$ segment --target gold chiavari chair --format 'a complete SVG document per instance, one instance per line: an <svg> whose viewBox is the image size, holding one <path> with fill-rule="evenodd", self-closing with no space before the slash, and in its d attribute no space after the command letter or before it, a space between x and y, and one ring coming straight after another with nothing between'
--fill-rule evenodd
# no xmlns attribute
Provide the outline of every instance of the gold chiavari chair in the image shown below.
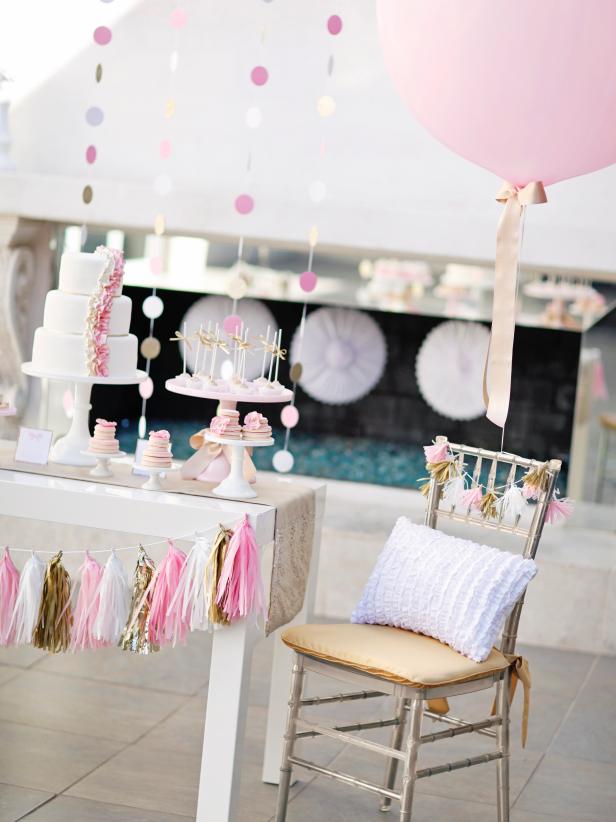
<svg viewBox="0 0 616 822"><path fill-rule="evenodd" d="M382 812L389 810L393 799L400 802L400 822L410 822L416 780L492 761L496 761L498 822L509 821L509 707L513 681L524 667L514 651L524 596L520 597L505 623L499 649L494 648L485 663L477 663L432 638L386 626L348 624L295 626L283 632L283 641L296 651L294 663L277 806L276 822L285 822L292 769L299 767L380 796ZM449 443L449 449L460 466L467 458L474 461L473 482L479 481L482 464L490 463L485 492L494 491L499 463L508 467L507 486L516 482L516 474L545 466L544 481L530 524L523 523L519 516L509 524L502 515L491 518L441 505L443 484L433 477L428 488L425 524L435 529L440 518L510 534L524 539L523 556L534 559L561 464L557 459L544 463L510 454ZM323 736L384 756L387 770L382 784L376 784L296 756L294 750L296 740ZM300 715L304 707L391 695L397 702L395 716L385 721L333 724L309 721ZM473 732L495 739L494 751L423 769L417 767L419 747ZM472 723L450 714L446 698L486 689L496 686L495 709L486 719ZM302 698L305 672L312 672L344 682L357 690L336 696ZM353 734L385 725L393 727L390 747ZM424 716L450 726L441 731L421 735ZM395 790L398 762L402 767L401 788ZM400 676L400 659L405 661L406 676ZM446 437L437 437L436 444L447 443ZM379 663L366 666L366 658Z"/></svg>

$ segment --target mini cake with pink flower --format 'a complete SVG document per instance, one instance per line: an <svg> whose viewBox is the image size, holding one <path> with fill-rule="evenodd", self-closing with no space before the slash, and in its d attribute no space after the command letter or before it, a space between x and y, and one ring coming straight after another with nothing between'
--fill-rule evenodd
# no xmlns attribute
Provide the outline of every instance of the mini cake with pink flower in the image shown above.
<svg viewBox="0 0 616 822"><path fill-rule="evenodd" d="M113 455L119 453L119 442L116 438L116 431L117 423L100 418L96 422L94 430L94 434L90 441L89 450L94 453L99 453L102 455Z"/></svg>
<svg viewBox="0 0 616 822"><path fill-rule="evenodd" d="M150 432L148 443L145 448L142 456L141 463L146 468L172 468L172 457L170 435L168 431L164 430L156 431Z"/></svg>
<svg viewBox="0 0 616 822"><path fill-rule="evenodd" d="M226 439L235 440L241 439L242 433L242 429L239 423L239 412L234 409L221 409L218 415L212 418L210 424L209 433L215 436Z"/></svg>
<svg viewBox="0 0 616 822"><path fill-rule="evenodd" d="M244 425L242 429L242 438L245 440L270 440L272 435L272 430L266 417L256 411L252 411L245 416L244 421Z"/></svg>

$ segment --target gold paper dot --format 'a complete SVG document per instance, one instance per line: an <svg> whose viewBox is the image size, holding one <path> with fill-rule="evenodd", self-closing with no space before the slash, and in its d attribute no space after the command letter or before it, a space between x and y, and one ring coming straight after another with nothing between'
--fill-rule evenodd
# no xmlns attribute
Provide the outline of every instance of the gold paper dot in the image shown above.
<svg viewBox="0 0 616 822"><path fill-rule="evenodd" d="M174 116L176 109L176 104L174 99L170 98L166 101L164 115L165 119L170 119Z"/></svg>
<svg viewBox="0 0 616 822"><path fill-rule="evenodd" d="M98 63L96 67L95 74L95 78L97 83L100 83L103 75L103 69L102 64Z"/></svg>
<svg viewBox="0 0 616 822"><path fill-rule="evenodd" d="M90 185L86 185L82 192L82 199L85 204L91 204L93 197L93 190Z"/></svg>
<svg viewBox="0 0 616 822"><path fill-rule="evenodd" d="M318 240L318 228L315 224L311 229L309 235L309 245L314 248L317 244Z"/></svg>
<svg viewBox="0 0 616 822"><path fill-rule="evenodd" d="M155 234L159 236L165 233L165 218L163 214L157 214L154 221L154 230Z"/></svg>
<svg viewBox="0 0 616 822"><path fill-rule="evenodd" d="M317 110L318 114L322 117L328 117L334 114L336 106L335 100L329 95L325 95L318 98L317 103Z"/></svg>
<svg viewBox="0 0 616 822"><path fill-rule="evenodd" d="M291 367L290 371L290 375L292 382L296 383L300 381L302 376L303 370L302 364L299 362L295 362Z"/></svg>
<svg viewBox="0 0 616 822"><path fill-rule="evenodd" d="M141 342L140 351L141 355L146 359L153 360L159 356L161 349L161 343L156 337L147 337Z"/></svg>

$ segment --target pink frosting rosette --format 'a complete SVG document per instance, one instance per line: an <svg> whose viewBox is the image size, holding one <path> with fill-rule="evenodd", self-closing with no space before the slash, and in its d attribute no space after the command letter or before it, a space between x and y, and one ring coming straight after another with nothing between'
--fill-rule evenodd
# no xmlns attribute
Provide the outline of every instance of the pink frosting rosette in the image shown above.
<svg viewBox="0 0 616 822"><path fill-rule="evenodd" d="M223 437L231 421L228 417L215 416L211 421L210 426L210 430L214 435Z"/></svg>
<svg viewBox="0 0 616 822"><path fill-rule="evenodd" d="M264 423L267 423L267 420L260 413L256 411L252 411L245 416L244 421L244 426L247 430L252 431L258 431Z"/></svg>

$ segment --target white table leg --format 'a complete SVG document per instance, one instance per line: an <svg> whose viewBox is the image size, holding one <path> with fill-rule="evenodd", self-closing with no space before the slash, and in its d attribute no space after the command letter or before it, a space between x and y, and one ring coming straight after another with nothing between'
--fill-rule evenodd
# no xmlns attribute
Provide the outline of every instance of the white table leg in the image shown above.
<svg viewBox="0 0 616 822"><path fill-rule="evenodd" d="M222 627L214 632L200 778L196 822L233 822L236 817L239 789L242 744L245 730L252 651L257 631L251 623L242 621L227 627Z"/></svg>
<svg viewBox="0 0 616 822"><path fill-rule="evenodd" d="M286 722L288 703L291 685L293 651L282 643L279 630L274 637L275 642L270 689L262 778L263 782L271 784L278 784L282 757L283 739ZM309 622L313 619L321 540L321 532L324 503L324 490L317 498L317 504L312 559L303 608L289 625Z"/></svg>

